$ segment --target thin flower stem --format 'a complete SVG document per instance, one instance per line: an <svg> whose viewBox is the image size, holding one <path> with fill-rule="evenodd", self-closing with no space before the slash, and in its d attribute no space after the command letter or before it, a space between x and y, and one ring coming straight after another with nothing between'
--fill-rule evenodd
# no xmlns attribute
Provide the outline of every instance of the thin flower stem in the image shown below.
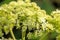
<svg viewBox="0 0 60 40"><path fill-rule="evenodd" d="M11 35L13 39L13 40L17 40L16 39L12 30L11 28L10 30Z"/></svg>

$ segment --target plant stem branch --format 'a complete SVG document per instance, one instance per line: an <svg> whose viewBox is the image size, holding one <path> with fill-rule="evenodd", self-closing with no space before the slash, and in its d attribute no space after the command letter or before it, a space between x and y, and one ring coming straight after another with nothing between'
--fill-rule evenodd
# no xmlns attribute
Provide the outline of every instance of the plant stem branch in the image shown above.
<svg viewBox="0 0 60 40"><path fill-rule="evenodd" d="M13 40L17 40L16 39L12 30L11 28L10 30L11 35L13 39Z"/></svg>

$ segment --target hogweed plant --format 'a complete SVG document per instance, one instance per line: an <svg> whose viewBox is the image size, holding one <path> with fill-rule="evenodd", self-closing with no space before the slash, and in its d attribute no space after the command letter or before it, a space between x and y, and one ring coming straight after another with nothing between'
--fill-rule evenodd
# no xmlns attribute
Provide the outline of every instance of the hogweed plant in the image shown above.
<svg viewBox="0 0 60 40"><path fill-rule="evenodd" d="M57 31L55 32L59 33L59 35L55 38L58 40L60 40L59 38L60 38L60 35L59 37L60 34L60 11L58 10L52 12L51 15L47 15L45 10L43 10L38 6L37 5L35 2L31 2L31 0L17 0L17 2L15 1L13 1L8 4L4 4L0 6L0 37L5 37L3 36L5 32L5 36L6 35L10 33L12 37L13 40L17 40L15 37L13 30L13 29L15 26L17 30L18 29L22 28L21 31L22 31L21 34L22 32L21 40L50 40L49 37L48 37L50 32L53 31Z"/></svg>

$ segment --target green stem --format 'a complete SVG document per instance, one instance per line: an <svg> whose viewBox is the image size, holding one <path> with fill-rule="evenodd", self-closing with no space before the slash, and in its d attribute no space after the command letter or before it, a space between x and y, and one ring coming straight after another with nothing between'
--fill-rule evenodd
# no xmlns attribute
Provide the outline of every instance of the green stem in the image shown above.
<svg viewBox="0 0 60 40"><path fill-rule="evenodd" d="M27 28L28 27L24 26L22 28L22 40L25 40L26 32Z"/></svg>
<svg viewBox="0 0 60 40"><path fill-rule="evenodd" d="M25 36L26 32L23 32L22 30L22 40L25 40Z"/></svg>
<svg viewBox="0 0 60 40"><path fill-rule="evenodd" d="M12 30L11 28L10 30L11 35L13 39L13 40L17 40L16 39Z"/></svg>

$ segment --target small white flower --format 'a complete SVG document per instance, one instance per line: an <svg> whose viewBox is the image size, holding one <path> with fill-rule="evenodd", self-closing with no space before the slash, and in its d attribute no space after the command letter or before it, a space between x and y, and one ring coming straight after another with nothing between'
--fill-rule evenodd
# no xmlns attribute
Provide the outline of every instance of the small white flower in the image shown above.
<svg viewBox="0 0 60 40"><path fill-rule="evenodd" d="M46 22L45 18L41 18L41 20L44 24Z"/></svg>

